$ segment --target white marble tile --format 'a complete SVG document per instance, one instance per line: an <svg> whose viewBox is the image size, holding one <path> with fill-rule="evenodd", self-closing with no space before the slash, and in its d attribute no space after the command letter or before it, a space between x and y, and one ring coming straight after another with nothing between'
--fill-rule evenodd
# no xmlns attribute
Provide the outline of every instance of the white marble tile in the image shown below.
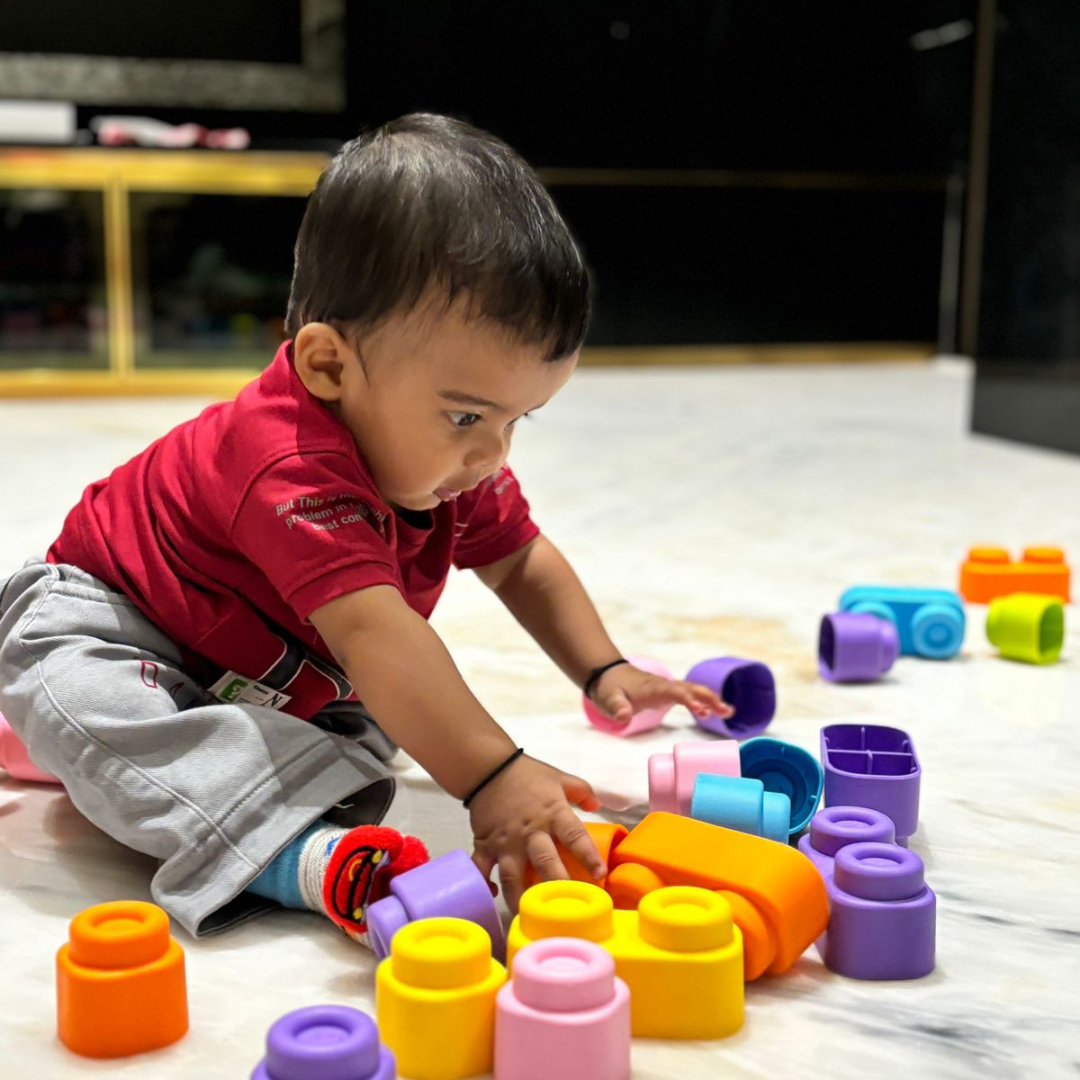
<svg viewBox="0 0 1080 1080"><path fill-rule="evenodd" d="M933 365L652 371L585 370L519 434L513 460L542 524L574 561L624 649L658 656L679 673L706 656L741 653L769 662L777 676L781 707L770 733L814 750L822 723L845 719L895 724L912 732L924 769L920 828L912 841L939 896L937 972L922 981L884 984L850 981L827 972L811 949L790 974L750 986L745 1030L719 1044L634 1043L636 1078L992 1077L1002 1079L1075 1075L1080 1066L1080 633L1073 607L1062 663L1044 670L999 660L985 640L982 608L971 607L963 656L942 664L903 658L883 683L857 688L825 685L814 673L815 625L845 586L862 580L954 587L960 558L971 543L1061 543L1080 561L1080 459L967 435L970 372L952 360ZM372 1005L372 959L318 917L284 912L203 942L185 939L193 1030L172 1049L118 1063L93 1063L67 1054L54 1037L53 957L73 913L107 898L147 898L148 863L95 831L57 791L0 781L0 1018L2 1076L64 1078L99 1073L127 1077L215 1079L250 1075L268 1024L291 1008L326 1001ZM695 734L685 713L637 740L616 740L587 728L575 693L485 590L467 575L455 578L434 620L478 695L528 749L632 801L645 799L647 755ZM0 404L1 573L46 546L84 485L196 410L197 401ZM419 833L437 853L468 842L465 814L406 761L390 823Z"/></svg>

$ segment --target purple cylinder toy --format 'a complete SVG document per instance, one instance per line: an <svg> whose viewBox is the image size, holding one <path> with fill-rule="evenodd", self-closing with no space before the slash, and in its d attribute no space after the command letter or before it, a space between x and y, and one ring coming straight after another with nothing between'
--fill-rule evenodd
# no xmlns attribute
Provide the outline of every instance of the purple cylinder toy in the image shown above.
<svg viewBox="0 0 1080 1080"><path fill-rule="evenodd" d="M818 649L818 668L822 677L831 682L854 682L875 680L885 674L894 664L899 654L900 644L895 622L869 614L846 612L840 612L824 616L820 625Z"/></svg>
<svg viewBox="0 0 1080 1080"><path fill-rule="evenodd" d="M395 1080L397 1067L392 1052L380 1044L378 1030L370 1017L356 1009L344 1006L325 1005L298 1009L283 1016L271 1026L266 1039L266 1056L252 1074L251 1080Z"/></svg>
<svg viewBox="0 0 1080 1080"><path fill-rule="evenodd" d="M893 822L882 812L864 807L844 806L833 806L820 810L812 819L809 831L798 841L799 850L811 860L825 879L832 876L836 854L844 847L856 843L873 842L890 844L895 842L895 830Z"/></svg>
<svg viewBox="0 0 1080 1080"><path fill-rule="evenodd" d="M832 876L826 878L830 907L828 930L817 946L827 967L841 975L868 980L895 980L920 978L932 972L935 962L936 896L925 884L923 862L915 853L891 843L857 843L842 847L836 855Z"/></svg>
<svg viewBox="0 0 1080 1080"><path fill-rule="evenodd" d="M423 918L452 917L468 920L481 926L491 937L493 958L505 963L505 933L488 883L465 851L456 849L394 878L390 884L390 895L371 905L366 911L370 945L380 961L390 955L390 945L394 934L404 925Z"/></svg>
<svg viewBox="0 0 1080 1080"><path fill-rule="evenodd" d="M687 673L685 681L698 683L708 687L735 708L735 715L726 720L714 714L701 718L695 718L696 723L706 730L737 739L747 739L759 734L766 729L776 713L776 690L774 677L770 669L760 662L732 657L721 657L703 661L697 664Z"/></svg>

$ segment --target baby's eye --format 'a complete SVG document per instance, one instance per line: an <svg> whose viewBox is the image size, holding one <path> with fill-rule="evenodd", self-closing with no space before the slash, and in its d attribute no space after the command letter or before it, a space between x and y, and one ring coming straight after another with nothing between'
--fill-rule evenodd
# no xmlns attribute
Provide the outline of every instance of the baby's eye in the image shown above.
<svg viewBox="0 0 1080 1080"><path fill-rule="evenodd" d="M467 412L450 411L448 415L452 423L459 428L468 428L474 424L482 418L479 414Z"/></svg>

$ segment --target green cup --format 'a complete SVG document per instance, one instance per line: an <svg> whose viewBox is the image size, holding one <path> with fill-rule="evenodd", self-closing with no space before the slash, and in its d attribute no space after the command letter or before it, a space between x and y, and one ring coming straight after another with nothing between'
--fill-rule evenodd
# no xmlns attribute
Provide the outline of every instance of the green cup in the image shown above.
<svg viewBox="0 0 1080 1080"><path fill-rule="evenodd" d="M989 607L986 626L988 639L1006 658L1036 664L1051 664L1059 658L1064 639L1064 607L1060 600L1050 596L1024 593L1016 593L994 600Z"/></svg>

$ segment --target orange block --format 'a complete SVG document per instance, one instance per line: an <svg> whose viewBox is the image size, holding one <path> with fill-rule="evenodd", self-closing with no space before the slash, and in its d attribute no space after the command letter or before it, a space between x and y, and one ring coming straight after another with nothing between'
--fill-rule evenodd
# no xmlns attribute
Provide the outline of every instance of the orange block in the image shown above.
<svg viewBox="0 0 1080 1080"><path fill-rule="evenodd" d="M610 871L612 864L612 851L627 835L627 829L620 825L609 823L584 822L585 827ZM581 881L604 887L607 880L598 881L591 876L571 853L556 839L555 843L557 851L572 880ZM530 863L526 870L524 882L527 889L541 880Z"/></svg>
<svg viewBox="0 0 1080 1080"><path fill-rule="evenodd" d="M94 906L78 914L70 923L69 940L57 953L57 1012L59 1036L67 1047L80 1055L97 1058L111 1058L131 1055L169 1045L183 1036L189 1028L183 952L179 944L170 937L168 915L154 904L135 901L117 901Z"/></svg>
<svg viewBox="0 0 1080 1080"><path fill-rule="evenodd" d="M690 885L713 889L725 897L732 906L734 920L743 934L746 977L749 981L764 973L779 974L789 969L809 945L826 930L828 919L827 895L823 879L812 863L796 849L780 843L673 814L658 812L647 815L615 848L606 887L618 909L635 909L643 895L665 886Z"/></svg>
<svg viewBox="0 0 1080 1080"><path fill-rule="evenodd" d="M966 601L977 603L989 603L996 598L1020 592L1055 596L1068 603L1070 599L1070 569L1066 564L1063 550L1055 547L1029 547L1024 550L1021 561L1011 562L1007 550L995 547L976 547L969 550L968 559L961 567L959 591Z"/></svg>

